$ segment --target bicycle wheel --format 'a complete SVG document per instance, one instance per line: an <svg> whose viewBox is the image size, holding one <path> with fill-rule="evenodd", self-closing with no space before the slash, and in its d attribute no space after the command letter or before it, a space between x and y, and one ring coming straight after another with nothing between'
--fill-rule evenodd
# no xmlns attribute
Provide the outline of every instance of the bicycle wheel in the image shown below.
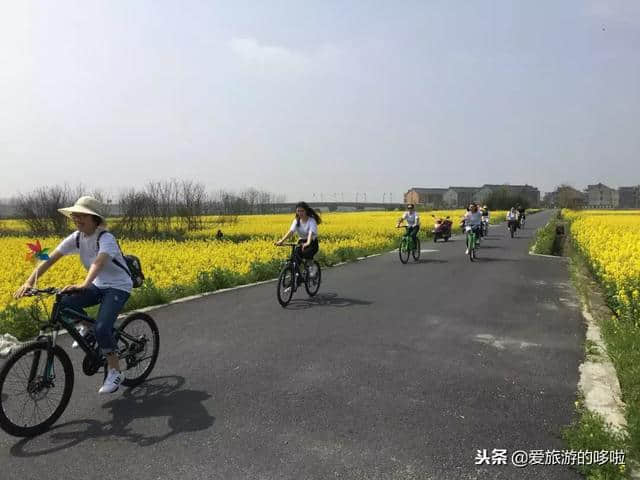
<svg viewBox="0 0 640 480"><path fill-rule="evenodd" d="M403 237L400 244L399 249L399 253L400 261L405 265L408 261L410 253L409 248L408 242L408 238L404 237Z"/></svg>
<svg viewBox="0 0 640 480"><path fill-rule="evenodd" d="M280 273L277 286L277 297L278 301L282 307L286 307L291 300L294 290L294 283L295 279L292 265L288 262Z"/></svg>
<svg viewBox="0 0 640 480"><path fill-rule="evenodd" d="M420 241L419 238L416 238L416 242L415 247L412 251L412 255L415 261L418 261L420 257L421 251Z"/></svg>
<svg viewBox="0 0 640 480"><path fill-rule="evenodd" d="M319 264L313 259L309 264L305 266L305 289L308 295L312 297L316 295L320 287L321 281L321 269Z"/></svg>
<svg viewBox="0 0 640 480"><path fill-rule="evenodd" d="M0 427L10 435L21 437L30 437L43 433L61 416L69 402L74 384L74 371L71 361L66 353L59 345L49 350L49 343L42 341L36 341L21 347L10 356L0 371Z"/></svg>
<svg viewBox="0 0 640 480"><path fill-rule="evenodd" d="M511 238L514 238L515 230L515 226L512 224L510 227L510 232Z"/></svg>
<svg viewBox="0 0 640 480"><path fill-rule="evenodd" d="M135 312L125 318L121 326L116 329L116 337L119 359L125 363L124 367L120 364L125 377L121 385L129 387L137 386L145 380L154 368L159 352L159 330L152 317L142 312ZM105 378L107 372L105 368Z"/></svg>

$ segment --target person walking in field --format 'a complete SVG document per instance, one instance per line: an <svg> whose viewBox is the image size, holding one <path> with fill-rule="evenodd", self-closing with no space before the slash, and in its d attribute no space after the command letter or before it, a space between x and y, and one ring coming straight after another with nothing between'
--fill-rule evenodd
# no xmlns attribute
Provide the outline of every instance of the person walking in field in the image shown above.
<svg viewBox="0 0 640 480"><path fill-rule="evenodd" d="M298 245L295 249L294 253L298 262L301 263L303 259L312 259L319 250L318 233L318 225L323 222L319 214L305 202L299 202L296 206L296 214L288 232L275 244L279 246L281 245L294 234L298 234Z"/></svg>
<svg viewBox="0 0 640 480"><path fill-rule="evenodd" d="M63 240L52 253L49 259L37 266L26 281L14 294L15 299L26 295L38 279L64 255L78 254L83 265L88 272L83 282L78 284L65 286L61 291L68 294L62 297L61 305L83 313L84 308L95 305L100 305L95 324L95 336L100 349L106 356L108 367L108 374L98 393L114 393L125 378L120 369L113 329L116 319L129 297L133 284L131 276L114 235L105 229L105 217L100 202L89 196L82 196L70 207L58 210L73 221L77 230ZM80 333L86 335L85 327L80 327Z"/></svg>

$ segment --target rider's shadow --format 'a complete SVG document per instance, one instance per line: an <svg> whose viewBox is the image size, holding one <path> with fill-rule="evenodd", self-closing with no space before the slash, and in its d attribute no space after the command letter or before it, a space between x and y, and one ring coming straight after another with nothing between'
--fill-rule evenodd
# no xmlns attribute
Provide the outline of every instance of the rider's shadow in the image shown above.
<svg viewBox="0 0 640 480"><path fill-rule="evenodd" d="M43 435L30 439L23 439L11 448L11 454L18 457L29 457L43 455L70 448L84 441L108 437L112 437L129 441L140 446L150 446L181 433L204 430L211 427L215 421L215 417L210 416L203 403L212 396L204 391L181 389L186 380L179 376L164 376L148 380L138 387L125 390L122 396L104 404L103 408L111 410L113 419L104 423L94 420L78 420L55 426ZM139 422L146 419L167 417L165 433L159 434L145 434L136 429L136 425L145 428Z"/></svg>
<svg viewBox="0 0 640 480"><path fill-rule="evenodd" d="M356 305L370 305L372 302L364 300L340 297L335 293L325 293L304 299L298 299L292 300L287 309L296 310L307 309L320 306L342 307L348 307Z"/></svg>

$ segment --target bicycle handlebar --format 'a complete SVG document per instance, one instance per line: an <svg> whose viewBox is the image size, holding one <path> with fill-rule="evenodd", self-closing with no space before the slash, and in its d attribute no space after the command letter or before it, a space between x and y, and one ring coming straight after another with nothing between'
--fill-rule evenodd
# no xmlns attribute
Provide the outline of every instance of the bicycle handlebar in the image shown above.
<svg viewBox="0 0 640 480"><path fill-rule="evenodd" d="M284 243L279 245L277 244L275 245L281 247L288 246L293 247L299 245L296 243Z"/></svg>
<svg viewBox="0 0 640 480"><path fill-rule="evenodd" d="M56 294L61 293L61 289L60 289L53 287L48 287L50 288L43 289L31 288L26 291L25 290L24 296L49 295L53 295Z"/></svg>

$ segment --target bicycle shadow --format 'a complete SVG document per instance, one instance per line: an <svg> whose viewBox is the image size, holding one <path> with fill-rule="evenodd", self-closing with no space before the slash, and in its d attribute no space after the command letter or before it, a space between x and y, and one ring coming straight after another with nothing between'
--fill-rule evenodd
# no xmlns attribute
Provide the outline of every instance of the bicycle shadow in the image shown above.
<svg viewBox="0 0 640 480"><path fill-rule="evenodd" d="M519 260L509 258L487 257L485 257L478 255L475 260L477 262L487 263L494 262L515 262Z"/></svg>
<svg viewBox="0 0 640 480"><path fill-rule="evenodd" d="M294 310L301 310L321 306L327 306L343 308L358 305L369 305L374 302L349 298L339 297L336 293L330 292L316 295L316 296L305 299L295 299L290 302L287 308Z"/></svg>
<svg viewBox="0 0 640 480"><path fill-rule="evenodd" d="M433 264L448 263L448 261L439 259L422 259L422 258L416 261L410 261L405 265L410 265L429 264Z"/></svg>
<svg viewBox="0 0 640 480"><path fill-rule="evenodd" d="M125 390L122 396L104 404L102 408L110 410L113 416L112 421L102 422L89 419L72 421L55 426L40 436L21 440L10 449L11 455L18 457L35 457L53 453L73 447L83 442L109 437L116 437L144 447L151 446L180 433L204 430L211 427L216 419L208 413L202 402L212 397L208 392L180 388L186 383L184 377L178 376L154 377L137 387ZM149 419L154 417L168 417L167 424L169 432L157 435L147 435L137 432L132 424L140 420ZM42 444L42 448L37 447Z"/></svg>

